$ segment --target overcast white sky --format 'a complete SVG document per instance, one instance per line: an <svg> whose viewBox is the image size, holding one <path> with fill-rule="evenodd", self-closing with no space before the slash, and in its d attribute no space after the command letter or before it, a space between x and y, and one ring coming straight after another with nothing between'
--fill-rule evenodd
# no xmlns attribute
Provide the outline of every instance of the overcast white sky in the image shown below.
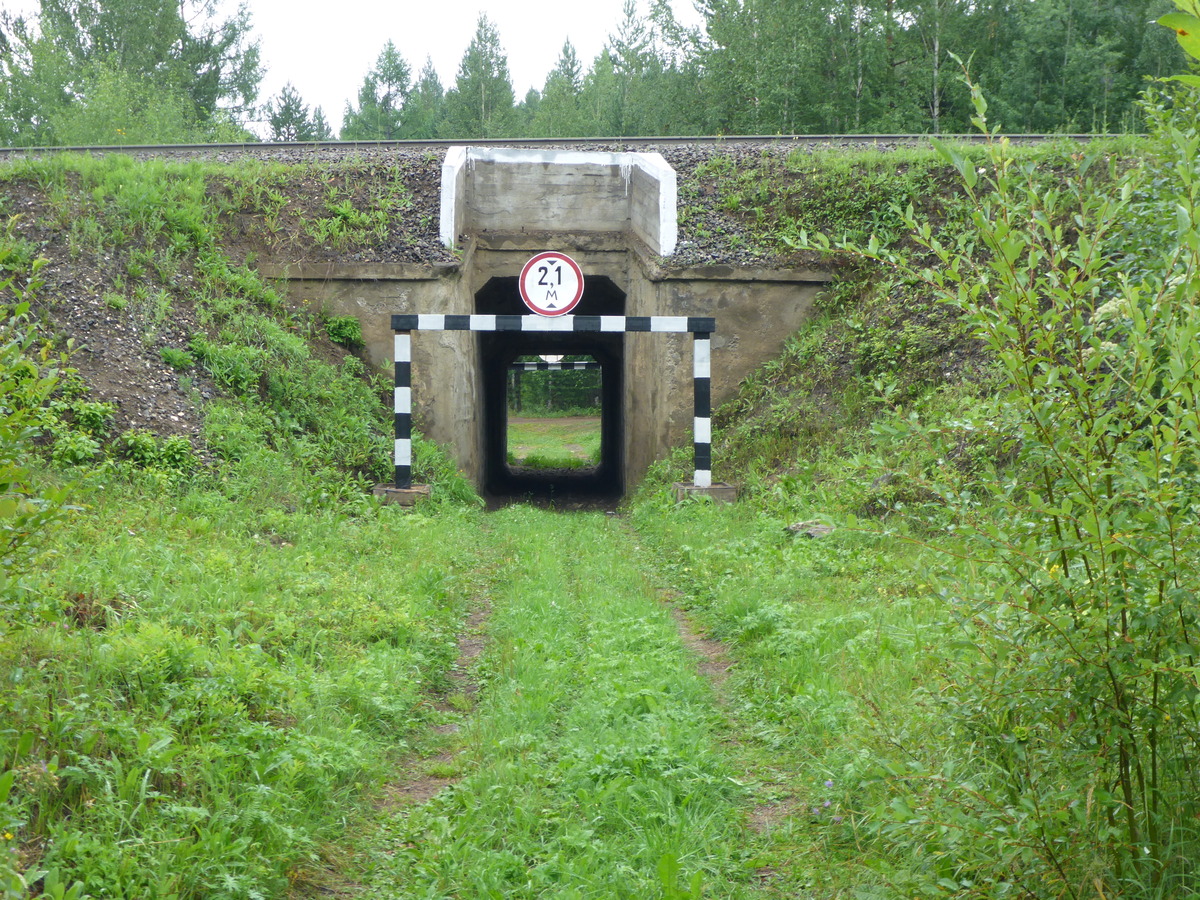
<svg viewBox="0 0 1200 900"><path fill-rule="evenodd" d="M445 88L453 85L462 56L474 34L479 14L484 11L497 27L507 57L516 97L520 101L531 86L540 89L569 36L585 70L600 52L606 40L622 19L623 0L432 0L385 3L378 0L352 0L316 5L320 12L302 13L296 0L248 0L256 35L260 36L267 72L262 85L261 98L274 97L289 79L312 108L321 106L336 133L347 101L355 101L359 86L387 40L391 39L416 74L430 55ZM691 0L672 0L678 18L687 25L701 22ZM647 12L646 0L640 0L639 12Z"/></svg>
<svg viewBox="0 0 1200 900"><path fill-rule="evenodd" d="M339 0L335 3L299 0L247 0L255 35L260 38L265 74L260 90L260 102L276 95L289 80L311 108L321 107L336 134L347 102L355 100L359 86L387 40L391 39L416 74L430 56L445 88L453 85L458 66L474 33L480 12L485 12L498 29L518 102L532 86L540 90L566 38L570 38L586 71L622 18L623 0L437 0L386 2L379 0ZM691 0L671 0L678 18L683 24L698 25L702 21ZM36 12L38 0L0 0L0 5L16 12ZM236 10L237 0L222 0L224 8ZM647 13L648 0L639 0L639 13Z"/></svg>

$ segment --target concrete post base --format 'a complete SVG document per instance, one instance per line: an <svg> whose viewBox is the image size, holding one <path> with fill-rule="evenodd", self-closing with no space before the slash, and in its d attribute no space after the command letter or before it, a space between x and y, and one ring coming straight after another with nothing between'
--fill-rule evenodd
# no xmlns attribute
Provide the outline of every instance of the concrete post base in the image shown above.
<svg viewBox="0 0 1200 900"><path fill-rule="evenodd" d="M703 496L711 498L714 502L723 503L736 502L738 492L735 486L721 482L716 482L709 486L705 487L698 486L692 483L677 483L672 484L676 495L677 502L681 502L689 496Z"/></svg>
<svg viewBox="0 0 1200 900"><path fill-rule="evenodd" d="M374 496L380 499L386 504L393 504L405 507L411 507L422 501L427 500L431 497L431 486L424 484L414 484L407 488L398 488L390 484L378 484L373 489Z"/></svg>

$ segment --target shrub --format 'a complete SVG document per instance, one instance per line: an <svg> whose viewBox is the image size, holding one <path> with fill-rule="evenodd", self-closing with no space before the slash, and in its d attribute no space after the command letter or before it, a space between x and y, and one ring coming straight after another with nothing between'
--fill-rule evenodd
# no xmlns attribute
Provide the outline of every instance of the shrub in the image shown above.
<svg viewBox="0 0 1200 900"><path fill-rule="evenodd" d="M142 467L150 467L157 463L160 451L158 439L152 433L142 430L130 430L122 434L116 443L117 450L123 457Z"/></svg>
<svg viewBox="0 0 1200 900"><path fill-rule="evenodd" d="M117 451L124 458L141 468L151 468L171 470L185 473L194 469L198 462L194 449L188 439L177 435L162 439L147 431L141 430L130 430L121 435L117 443Z"/></svg>
<svg viewBox="0 0 1200 900"><path fill-rule="evenodd" d="M22 577L40 558L44 538L61 516L65 491L39 491L29 465L33 442L42 419L42 406L57 387L62 358L54 361L39 340L35 326L27 318L28 304L23 302L0 314L0 613L24 599ZM21 297L28 296L31 289L17 290L11 279L0 281L0 292L11 288ZM11 624L0 618L0 630Z"/></svg>
<svg viewBox="0 0 1200 900"><path fill-rule="evenodd" d="M191 369L195 364L195 359L189 351L170 347L165 347L160 350L161 357L164 363L179 371L185 371Z"/></svg>
<svg viewBox="0 0 1200 900"><path fill-rule="evenodd" d="M1075 172L1046 174L1014 159L1006 143L991 134L985 169L946 146L939 150L958 171L973 208L974 236L958 242L905 214L915 240L937 263L924 270L873 242L850 248L934 287L986 345L1007 379L1003 393L967 429L1014 436L1015 467L989 472L946 465L954 436L905 412L886 427L941 448L941 460L923 484L952 515L960 562L950 565L946 598L968 649L953 665L944 690L928 702L951 745L935 748L907 745L908 758L884 767L894 793L882 832L925 862L912 872L911 890L994 896L1018 885L1025 896L1185 896L1198 885L1200 794L1196 635L1200 628L1200 577L1191 561L1200 547L1200 425L1200 128L1170 116L1158 123L1156 164L1121 176L1084 154ZM1147 177L1169 179L1154 221L1172 223L1174 231L1132 278L1112 263L1123 255L1121 226ZM986 130L986 102L973 87L977 124Z"/></svg>
<svg viewBox="0 0 1200 900"><path fill-rule="evenodd" d="M159 465L166 468L182 471L188 471L196 467L197 461L194 450L188 439L182 436L177 435L164 439L159 454Z"/></svg>
<svg viewBox="0 0 1200 900"><path fill-rule="evenodd" d="M51 455L54 462L61 466L79 466L93 461L96 457L100 450L100 443L94 438L85 432L73 429L64 429L56 438L53 445Z"/></svg>
<svg viewBox="0 0 1200 900"><path fill-rule="evenodd" d="M363 338L360 321L356 318L349 315L342 317L331 317L326 323L326 330L331 341L351 349L363 346Z"/></svg>

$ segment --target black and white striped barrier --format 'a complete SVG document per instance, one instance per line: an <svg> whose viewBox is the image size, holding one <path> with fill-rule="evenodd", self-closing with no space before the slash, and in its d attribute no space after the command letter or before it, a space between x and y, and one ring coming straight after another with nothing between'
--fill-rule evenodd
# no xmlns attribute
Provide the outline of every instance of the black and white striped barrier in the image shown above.
<svg viewBox="0 0 1200 900"><path fill-rule="evenodd" d="M603 368L600 363L592 361L563 362L553 363L542 361L535 362L513 362L510 367L512 371L528 372L537 371L568 371L593 370Z"/></svg>
<svg viewBox="0 0 1200 900"><path fill-rule="evenodd" d="M534 315L451 315L397 314L392 316L392 328L394 332L395 392L395 488L411 488L412 447L411 332L420 330L435 331L593 333L692 333L694 340L694 485L699 488L712 487L711 456L711 334L716 330L713 317L638 316L573 316L545 317Z"/></svg>

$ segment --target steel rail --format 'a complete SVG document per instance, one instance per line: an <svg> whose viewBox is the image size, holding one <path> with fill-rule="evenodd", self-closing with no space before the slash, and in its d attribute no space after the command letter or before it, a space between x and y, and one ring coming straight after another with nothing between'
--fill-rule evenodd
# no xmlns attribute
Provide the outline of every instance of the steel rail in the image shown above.
<svg viewBox="0 0 1200 900"><path fill-rule="evenodd" d="M0 158L55 153L120 153L162 156L204 153L253 154L268 154L292 151L326 151L343 152L410 149L415 150L442 150L452 146L535 148L600 148L615 149L690 146L718 147L744 145L807 146L828 145L838 147L917 145L929 142L931 138L958 143L983 143L989 137L976 133L963 134L832 134L555 138L503 139L335 141L300 142L243 142L239 143L0 147ZM1084 142L1118 135L1072 134L1012 134L1003 136L1017 143L1040 143L1059 140L1075 142Z"/></svg>

